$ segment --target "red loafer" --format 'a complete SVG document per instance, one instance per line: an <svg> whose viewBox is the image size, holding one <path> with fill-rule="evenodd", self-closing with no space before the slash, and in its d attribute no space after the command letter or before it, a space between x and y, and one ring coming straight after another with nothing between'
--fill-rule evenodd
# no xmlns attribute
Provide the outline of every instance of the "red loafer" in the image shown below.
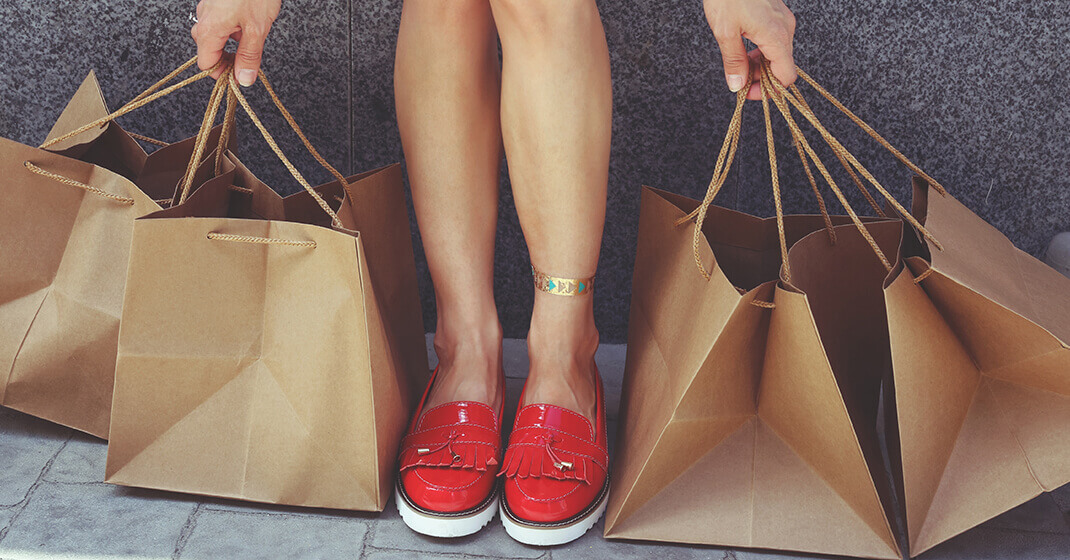
<svg viewBox="0 0 1070 560"><path fill-rule="evenodd" d="M496 473L500 464L501 440L501 410L496 412L484 403L465 401L450 402L425 411L424 406L437 373L437 368L430 381L399 451L399 475L396 487L396 504L403 520L414 531L434 537L458 537L476 533L491 520L498 508L498 498Z"/></svg>
<svg viewBox="0 0 1070 560"><path fill-rule="evenodd" d="M597 373L596 427L582 415L561 407L545 404L529 404L518 411L500 474L505 480L501 508L503 525L510 536L521 543L538 546L547 546L567 543L580 537L595 524L605 511L609 484L605 405L601 379Z"/></svg>

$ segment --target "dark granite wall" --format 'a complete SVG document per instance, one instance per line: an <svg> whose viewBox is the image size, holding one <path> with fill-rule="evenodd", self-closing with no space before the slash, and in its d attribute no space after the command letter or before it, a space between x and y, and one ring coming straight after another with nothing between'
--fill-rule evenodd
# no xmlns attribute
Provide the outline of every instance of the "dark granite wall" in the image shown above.
<svg viewBox="0 0 1070 560"><path fill-rule="evenodd" d="M797 62L967 204L1031 253L1038 254L1056 232L1070 229L1069 131L1070 127L1070 17L1066 0L795 0L790 4L798 16ZM704 190L734 101L724 86L717 48L703 19L700 0L604 0L600 2L612 56L615 108L609 212L596 298L597 316L605 341L624 341L640 186L647 183L699 198ZM0 135L28 143L40 141L85 73L95 68L114 108L195 52L188 31L193 0L104 0L91 2L0 0ZM282 96L326 158L354 172L401 160L391 92L392 60L400 0L287 0L267 46L265 68ZM497 266L499 310L508 336L524 336L532 297L525 247L504 178ZM748 107L740 159L720 200L726 205L769 216L772 210L760 107ZM125 118L127 128L166 139L187 137L198 123L209 86L203 82ZM811 96L828 125L903 200L910 174L827 105ZM289 193L297 187L248 125L242 128L242 158L268 182ZM788 210L813 210L802 171L780 126L776 129ZM258 91L254 103L299 163L314 179L325 180ZM420 265L426 327L434 329L433 298L425 265Z"/></svg>

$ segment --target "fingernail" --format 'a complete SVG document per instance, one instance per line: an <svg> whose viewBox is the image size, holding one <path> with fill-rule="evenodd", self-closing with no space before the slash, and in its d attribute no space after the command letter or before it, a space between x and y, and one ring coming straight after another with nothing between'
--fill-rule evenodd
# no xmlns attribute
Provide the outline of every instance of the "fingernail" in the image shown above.
<svg viewBox="0 0 1070 560"><path fill-rule="evenodd" d="M238 76L237 74L238 81L241 85L246 87L250 86L254 83L256 76L256 71L249 69L243 69L238 71Z"/></svg>
<svg viewBox="0 0 1070 560"><path fill-rule="evenodd" d="M727 81L730 91L737 92L742 89L744 84L744 80L743 76L734 74L727 76Z"/></svg>

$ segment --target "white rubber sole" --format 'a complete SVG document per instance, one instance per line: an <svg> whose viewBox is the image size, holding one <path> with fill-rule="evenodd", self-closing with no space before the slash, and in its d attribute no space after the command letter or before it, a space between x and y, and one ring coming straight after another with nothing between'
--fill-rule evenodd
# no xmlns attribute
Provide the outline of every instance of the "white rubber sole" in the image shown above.
<svg viewBox="0 0 1070 560"><path fill-rule="evenodd" d="M606 510L608 492L602 498L598 506L586 516L564 526L538 526L525 524L515 521L503 510L501 516L501 520L508 535L515 540L523 544L534 546L554 546L569 543L581 537L596 524Z"/></svg>
<svg viewBox="0 0 1070 560"><path fill-rule="evenodd" d="M415 532L434 537L443 538L450 538L467 536L478 532L492 520L499 509L497 495L482 510L463 516L444 516L430 515L414 509L401 494L395 486L395 502L400 515L407 526Z"/></svg>

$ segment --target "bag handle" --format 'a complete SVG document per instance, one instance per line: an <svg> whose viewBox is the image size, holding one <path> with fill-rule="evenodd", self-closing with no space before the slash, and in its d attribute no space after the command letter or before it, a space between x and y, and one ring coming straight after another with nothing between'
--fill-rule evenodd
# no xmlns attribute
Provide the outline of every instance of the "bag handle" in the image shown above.
<svg viewBox="0 0 1070 560"><path fill-rule="evenodd" d="M193 65L196 61L196 56L175 69L164 78L151 86L132 100L107 116L103 117L58 137L46 141L39 146L40 149L46 149L58 143L115 120L120 117L171 93L185 87L210 75L219 68L223 61L211 68L200 72L175 84L160 90L163 85Z"/></svg>
<svg viewBox="0 0 1070 560"><path fill-rule="evenodd" d="M197 57L193 57L148 88L122 107L108 115L65 134L42 143L39 148L44 149L112 121L128 113L184 87L209 75L224 62L190 77L161 91L159 89L196 63ZM77 187L96 195L130 205L135 204L132 198L114 194L62 175L45 170L26 160L23 164L29 171L52 179L64 184ZM215 111L219 106L215 101L215 88L204 119L214 121ZM228 139L229 131L228 122L224 122L223 135L220 139L220 153L224 152ZM191 160L187 168L186 174L192 182L192 174L196 167L194 162L199 160L201 154L197 153ZM162 146L169 144L149 137L131 133L132 137ZM205 144L211 127L205 128L202 122L202 128L196 141L201 142L202 136ZM221 158L217 158L216 166L217 174L221 164ZM159 204L171 199L155 200ZM233 121L233 111L228 115Z"/></svg>
<svg viewBox="0 0 1070 560"><path fill-rule="evenodd" d="M344 229L337 214L316 190L308 182L290 161L261 121L243 94L233 75L233 68L226 68L217 82L218 91L213 93L213 105L217 110L222 98L220 84L226 84L229 92L249 117L274 153L297 181L313 198L332 220L332 227ZM339 180L345 191L349 193L349 186L345 178L318 153L305 136L273 90L269 90L269 94L291 127L298 133L306 147L314 156L320 164ZM181 195L180 202L185 201L190 189L191 177L186 178ZM247 236L229 236L224 240L250 242L268 242L266 241L253 241ZM207 140L206 135L199 135L196 151L203 151L203 145ZM288 242L287 245L300 244L305 247L304 242ZM228 235L216 233L217 239L224 239L218 235ZM270 243L281 243L281 240L275 240ZM267 82L262 81L267 89ZM203 122L201 126L209 126ZM205 123L211 122L206 118ZM263 78L262 71L259 77Z"/></svg>
<svg viewBox="0 0 1070 560"><path fill-rule="evenodd" d="M208 107L204 116L195 141L193 153L187 165L186 170L180 183L180 193L179 204L184 203L190 193L197 168L203 156L211 129L227 91L227 80L232 71L231 67L226 65L220 77L216 81L211 94ZM220 171L222 160L220 154L226 150L221 135L215 166L216 171ZM229 130L226 119L224 120L224 128Z"/></svg>
<svg viewBox="0 0 1070 560"><path fill-rule="evenodd" d="M772 101L787 123L795 146L819 204L831 242L835 244L835 232L807 160L812 161L856 226L888 271L893 267L857 215L803 134L791 114L792 106L818 131L879 215L885 216L854 171L860 173L906 220L939 249L941 245L871 174L821 123L796 87L786 88L773 76L768 61L762 57L760 75L763 106L778 228L785 278L790 282L790 267L788 262L776 158L773 144L770 114L767 102ZM705 197L696 209L676 222L678 226L694 219L696 225L693 241L693 251L696 263L703 276L708 280L711 274L703 264L699 250L703 226L709 207L724 184L738 145L742 119L742 109L751 80L749 75L746 86L737 95L736 106ZM942 186L921 170L867 124L851 112L807 74L797 67L799 75L910 169L925 179L941 194L947 194Z"/></svg>
<svg viewBox="0 0 1070 560"><path fill-rule="evenodd" d="M126 197L114 194L59 174L44 170L36 165L29 161L24 161L24 166L31 172L54 180L61 183L79 188L96 195L128 205L133 205L135 202L133 198Z"/></svg>
<svg viewBox="0 0 1070 560"><path fill-rule="evenodd" d="M261 82L275 105L291 128L298 136L312 157L336 179L342 186L344 191L351 201L354 199L350 190L350 186L345 177L332 166L326 160L315 148L305 135L291 114L283 104L262 69L257 72Z"/></svg>
<svg viewBox="0 0 1070 560"><path fill-rule="evenodd" d="M767 60L763 60L763 75L767 76L774 101L778 101L778 106L791 127L795 121L790 117L790 110L785 100L791 103L818 131L829 146L843 156L897 211L901 216L938 248L942 250L942 246L920 222L889 193L881 184L822 124L813 112L773 77ZM933 180L867 125L843 107L846 113L874 138L876 139L914 172L932 181L931 185L942 195L946 194L944 187ZM816 155L810 148L809 152L816 165ZM891 269L891 265L885 262L887 268ZM861 228L860 222L856 221L856 225ZM841 203L846 201L841 198ZM829 181L832 177L826 177Z"/></svg>

